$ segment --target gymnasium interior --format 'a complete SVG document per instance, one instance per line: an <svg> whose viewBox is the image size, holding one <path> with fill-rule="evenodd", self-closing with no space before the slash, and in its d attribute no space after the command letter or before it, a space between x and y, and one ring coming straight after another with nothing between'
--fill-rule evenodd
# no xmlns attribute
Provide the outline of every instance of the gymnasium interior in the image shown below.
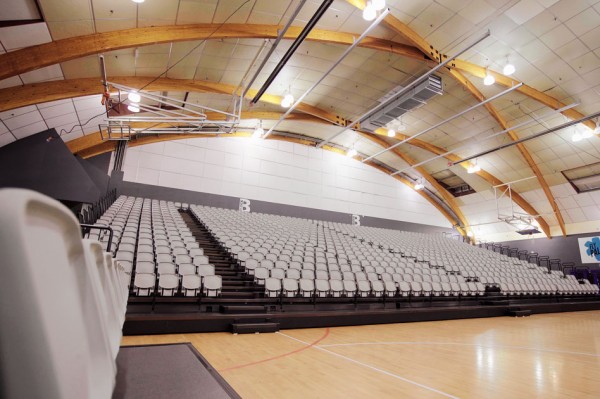
<svg viewBox="0 0 600 399"><path fill-rule="evenodd" d="M3 0L0 18L0 398L532 398L596 398L600 396L600 36L600 0Z"/></svg>

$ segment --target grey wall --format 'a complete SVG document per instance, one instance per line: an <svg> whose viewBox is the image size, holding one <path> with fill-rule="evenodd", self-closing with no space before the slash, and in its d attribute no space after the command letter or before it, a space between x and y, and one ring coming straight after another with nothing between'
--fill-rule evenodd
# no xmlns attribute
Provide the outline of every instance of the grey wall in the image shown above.
<svg viewBox="0 0 600 399"><path fill-rule="evenodd" d="M541 256L548 256L552 259L560 259L563 263L572 262L577 266L582 266L578 243L578 238L598 235L593 233L582 234L563 237L554 237L551 239L545 238L537 238L525 240L503 242L500 244L509 246L512 248L517 248L520 250L527 250L530 252L536 252ZM599 264L584 264L591 269L600 268Z"/></svg>
<svg viewBox="0 0 600 399"><path fill-rule="evenodd" d="M42 193L59 200L90 203L95 201L103 194L89 176L85 169L70 151L53 128L17 141L0 148L0 187L14 187L31 189Z"/></svg>
<svg viewBox="0 0 600 399"><path fill-rule="evenodd" d="M76 159L85 171L91 180L102 194L106 192L108 188L109 182L109 178L108 174L104 171L98 168L87 160L81 158L77 156Z"/></svg>
<svg viewBox="0 0 600 399"><path fill-rule="evenodd" d="M87 162L103 172L104 174L108 174L108 170L110 163L111 156L112 152L109 152L102 154L92 157L86 159Z"/></svg>
<svg viewBox="0 0 600 399"><path fill-rule="evenodd" d="M189 203L231 209L239 209L239 198L157 186L124 181L119 185L118 194ZM251 212L264 213L336 222L345 223L351 223L351 214L301 207L249 199L251 203ZM441 227L370 217L361 217L361 225L365 226L426 233L447 232L457 233L453 230Z"/></svg>

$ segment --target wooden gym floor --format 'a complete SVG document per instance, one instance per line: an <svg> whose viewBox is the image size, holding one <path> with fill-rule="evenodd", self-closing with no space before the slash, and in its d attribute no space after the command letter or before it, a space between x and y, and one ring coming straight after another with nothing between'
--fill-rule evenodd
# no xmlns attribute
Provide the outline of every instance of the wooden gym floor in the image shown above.
<svg viewBox="0 0 600 399"><path fill-rule="evenodd" d="M123 345L134 345L185 342L191 342L243 398L537 398L600 398L600 311L536 315L523 318L508 317L296 330L284 330L274 334L233 335L229 333L184 334L123 337Z"/></svg>

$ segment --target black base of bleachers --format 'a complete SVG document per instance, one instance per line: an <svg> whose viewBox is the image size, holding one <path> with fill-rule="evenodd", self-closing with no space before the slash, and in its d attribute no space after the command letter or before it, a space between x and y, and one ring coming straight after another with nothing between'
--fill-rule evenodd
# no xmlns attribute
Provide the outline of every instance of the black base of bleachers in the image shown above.
<svg viewBox="0 0 600 399"><path fill-rule="evenodd" d="M263 333L271 333L279 331L279 323L269 322L258 322L254 323L231 323L231 332L235 334Z"/></svg>
<svg viewBox="0 0 600 399"><path fill-rule="evenodd" d="M528 309L514 308L511 308L507 309L507 315L515 317L524 317L529 316L532 314L532 310Z"/></svg>
<svg viewBox="0 0 600 399"><path fill-rule="evenodd" d="M508 306L510 303L510 301L505 299L499 299L497 300L487 300L482 302L483 305L492 306Z"/></svg>
<svg viewBox="0 0 600 399"><path fill-rule="evenodd" d="M279 325L280 329L328 327L411 322L494 317L506 316L509 309L516 309L515 303L509 307L504 305L498 306L482 305L477 302L462 304L453 301L452 305L436 306L427 306L423 303L413 303L403 302L399 308L386 307L377 309L361 307L350 309L345 304L343 309L333 310L310 310L310 306L305 305L302 310L293 311L287 307L282 311L274 311L275 306L268 306L267 313L262 313L261 317ZM231 323L256 322L256 314L232 314L215 312L198 311L194 313L128 313L123 329L124 335L160 334L206 332L222 332L231 331ZM533 314L551 313L575 311L600 310L600 300L582 300L581 301L534 303L527 303L527 308Z"/></svg>
<svg viewBox="0 0 600 399"><path fill-rule="evenodd" d="M240 305L236 306L237 305L221 305L219 309L220 309L220 313L233 314L255 314L266 313L266 307L264 306Z"/></svg>

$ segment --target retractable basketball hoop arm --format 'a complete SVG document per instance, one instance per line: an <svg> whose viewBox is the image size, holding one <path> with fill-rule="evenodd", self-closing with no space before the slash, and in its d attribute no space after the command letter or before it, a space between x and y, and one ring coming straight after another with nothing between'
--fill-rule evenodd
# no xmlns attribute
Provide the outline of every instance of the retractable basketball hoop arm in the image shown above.
<svg viewBox="0 0 600 399"><path fill-rule="evenodd" d="M148 134L177 134L230 133L239 123L241 118L242 96L237 96L233 93L235 101L233 111L229 112L210 107L144 91L114 82L108 80L103 56L101 54L100 62L103 90L103 103L106 109L108 123L99 125L103 139L114 140L128 140L131 135ZM128 93L137 93L140 97L140 103L132 103L128 98ZM127 107L120 105L133 105L145 114L139 114L127 111ZM209 119L206 112L210 112L217 118ZM116 89L117 93L110 93L111 89ZM112 97L116 94L116 98Z"/></svg>

